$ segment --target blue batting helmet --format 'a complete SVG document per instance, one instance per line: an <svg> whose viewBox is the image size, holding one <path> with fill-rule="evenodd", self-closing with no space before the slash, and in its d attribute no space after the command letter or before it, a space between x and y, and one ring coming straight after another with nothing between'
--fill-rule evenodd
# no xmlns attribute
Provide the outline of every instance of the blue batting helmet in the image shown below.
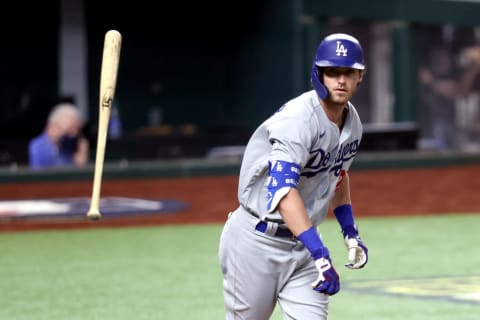
<svg viewBox="0 0 480 320"><path fill-rule="evenodd" d="M320 72L318 69L324 67L345 67L363 70L365 69L363 57L363 50L358 40L354 37L350 35L342 33L336 33L328 36L323 39L318 47L312 69L312 85L317 92L320 98L324 99L328 96L328 92L321 81Z"/></svg>

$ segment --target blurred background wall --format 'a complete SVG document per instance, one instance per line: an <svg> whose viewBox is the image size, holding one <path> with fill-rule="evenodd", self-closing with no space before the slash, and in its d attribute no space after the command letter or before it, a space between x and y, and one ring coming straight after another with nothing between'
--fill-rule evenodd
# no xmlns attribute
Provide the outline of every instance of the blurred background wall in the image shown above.
<svg viewBox="0 0 480 320"><path fill-rule="evenodd" d="M478 76L480 67L478 16L480 1L407 0L374 1L352 0L281 0L222 2L127 1L59 0L46 3L12 3L2 10L1 33L4 44L0 54L0 164L26 164L28 140L42 131L49 111L57 101L71 101L77 104L88 120L84 132L95 145L98 104L99 75L104 33L112 28L122 32L123 39L115 106L122 124L121 136L110 136L107 158L137 160L203 156L215 146L243 145L257 125L287 100L310 88L310 68L318 43L329 32L348 32L359 38L364 47L368 69L363 86L353 101L365 124L365 137L361 147L365 150L457 150L469 152L479 152Z"/></svg>

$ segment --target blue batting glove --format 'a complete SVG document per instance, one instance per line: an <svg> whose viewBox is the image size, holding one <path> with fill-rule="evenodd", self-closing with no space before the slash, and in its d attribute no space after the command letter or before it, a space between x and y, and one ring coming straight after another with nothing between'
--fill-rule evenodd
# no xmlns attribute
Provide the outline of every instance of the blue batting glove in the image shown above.
<svg viewBox="0 0 480 320"><path fill-rule="evenodd" d="M334 267L329 256L315 260L315 265L319 273L318 277L316 281L312 283L313 290L329 295L333 295L337 293L340 289L340 285L339 276Z"/></svg>
<svg viewBox="0 0 480 320"><path fill-rule="evenodd" d="M331 261L328 248L324 246L315 228L313 226L299 234L297 237L305 246L310 252L315 262L315 265L319 273L317 280L312 283L313 290L329 295L333 295L339 291L340 286L339 277Z"/></svg>

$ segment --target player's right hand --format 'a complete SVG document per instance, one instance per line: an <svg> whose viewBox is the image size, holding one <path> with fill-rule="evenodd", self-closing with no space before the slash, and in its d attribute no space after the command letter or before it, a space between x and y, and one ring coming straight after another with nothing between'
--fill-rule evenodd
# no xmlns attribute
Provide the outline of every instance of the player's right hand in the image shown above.
<svg viewBox="0 0 480 320"><path fill-rule="evenodd" d="M330 258L327 256L316 260L315 265L319 273L317 280L314 282L312 284L313 289L319 292L329 295L333 295L337 293L340 289L340 285L339 276L334 267Z"/></svg>

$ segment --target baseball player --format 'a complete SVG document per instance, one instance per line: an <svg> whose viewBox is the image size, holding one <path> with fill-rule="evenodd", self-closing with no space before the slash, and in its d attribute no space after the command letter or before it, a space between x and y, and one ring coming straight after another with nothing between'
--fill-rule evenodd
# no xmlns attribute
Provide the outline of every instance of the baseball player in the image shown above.
<svg viewBox="0 0 480 320"><path fill-rule="evenodd" d="M329 296L336 294L340 288L340 281L327 247L317 230L331 207L337 219L349 254L349 261L345 266L351 269L363 268L368 260L368 250L359 235L351 205L348 170L358 150L362 135L362 125L357 111L349 101L362 81L364 70L363 50L358 40L350 35L337 33L329 35L320 42L312 68L311 81L314 90L306 92L287 102L257 128L247 145L241 166L238 189L239 207L229 214L221 235L219 246L219 259L223 277L224 302L226 311L226 319L240 319L263 320L269 319L278 301L285 319L327 319Z"/></svg>

